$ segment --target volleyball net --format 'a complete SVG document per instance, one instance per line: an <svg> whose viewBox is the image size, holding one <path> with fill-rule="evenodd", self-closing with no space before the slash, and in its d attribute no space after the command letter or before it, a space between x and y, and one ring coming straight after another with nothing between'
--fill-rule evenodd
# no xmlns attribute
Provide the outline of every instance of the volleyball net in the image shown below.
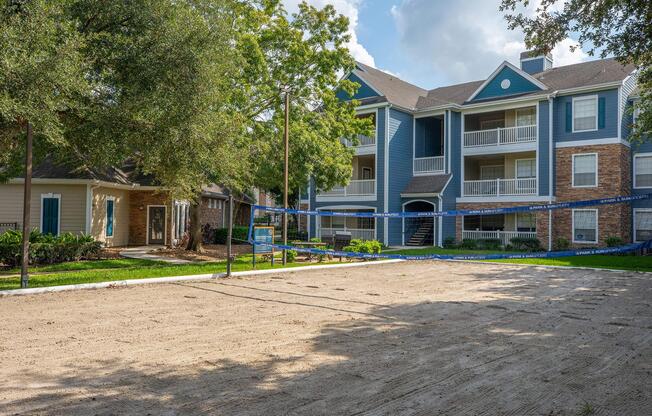
<svg viewBox="0 0 652 416"><path fill-rule="evenodd" d="M352 209L344 206L336 211L327 209L305 210L253 205L247 241L254 246L254 253L275 250L290 250L311 255L372 259L430 260L483 260L547 258L626 253L652 248L652 239L613 247L598 247L598 214L594 207L619 204L627 204L649 198L648 194L576 201L560 202L522 206L452 210L417 210L424 205L414 204L413 209L400 212L376 212L372 209ZM532 242L538 239L536 213L563 209L577 210L579 215L573 218L573 240L578 236L579 243L596 244L595 248L544 250L532 251ZM390 248L378 253L352 251L356 244L343 248L342 242L357 240L382 240L389 235L389 245L413 249L420 249L441 245L444 240L455 240L452 236L443 237L460 226L455 217L463 217L461 236L456 243L468 249L488 249L491 254L451 254L443 253L409 254L393 253ZM281 220L283 213L287 213L294 233L289 234L287 245L279 242ZM518 252L518 245L529 243L530 251ZM482 243L476 247L474 242Z"/></svg>

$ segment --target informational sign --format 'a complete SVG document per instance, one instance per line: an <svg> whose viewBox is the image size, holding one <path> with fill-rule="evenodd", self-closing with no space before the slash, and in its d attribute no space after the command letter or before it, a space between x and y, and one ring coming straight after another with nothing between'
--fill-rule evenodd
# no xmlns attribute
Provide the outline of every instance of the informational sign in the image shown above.
<svg viewBox="0 0 652 416"><path fill-rule="evenodd" d="M274 226L257 226L257 225L253 227L253 238L256 243L254 246L256 254L269 253L273 253L274 249L273 247L274 241Z"/></svg>

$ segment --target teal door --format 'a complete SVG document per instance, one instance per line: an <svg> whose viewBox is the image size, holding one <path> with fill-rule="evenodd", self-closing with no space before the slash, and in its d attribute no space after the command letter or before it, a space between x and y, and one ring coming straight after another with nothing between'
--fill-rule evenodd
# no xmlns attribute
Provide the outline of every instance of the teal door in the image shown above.
<svg viewBox="0 0 652 416"><path fill-rule="evenodd" d="M42 226L41 233L46 234L58 235L59 231L59 204L60 198L42 198Z"/></svg>

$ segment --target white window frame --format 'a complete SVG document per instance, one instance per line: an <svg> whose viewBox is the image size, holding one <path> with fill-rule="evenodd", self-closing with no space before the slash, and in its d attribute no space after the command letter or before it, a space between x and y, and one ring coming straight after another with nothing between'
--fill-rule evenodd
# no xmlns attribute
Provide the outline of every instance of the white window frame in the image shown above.
<svg viewBox="0 0 652 416"><path fill-rule="evenodd" d="M594 188L598 187L599 179L599 170L598 172L599 165L598 161L599 157L598 153L578 153L576 154L572 154L571 178L573 188ZM575 160L576 156L589 156L591 155L595 156L595 181L594 185L575 185Z"/></svg>
<svg viewBox="0 0 652 416"><path fill-rule="evenodd" d="M58 200L58 208L57 231L57 237L61 232L61 207L62 209L61 200L61 194L47 193L41 195L40 218L40 231L43 232L43 218L44 220L43 210L44 206L43 201L46 198L53 198Z"/></svg>
<svg viewBox="0 0 652 416"><path fill-rule="evenodd" d="M572 223L572 242L578 244L599 244L599 214L598 209L572 209L571 217ZM595 233L595 241L579 241L575 240L575 211L587 211L594 212L596 220Z"/></svg>
<svg viewBox="0 0 652 416"><path fill-rule="evenodd" d="M536 158L525 158L521 159L516 159L515 162L515 170L514 175L515 179L533 179L537 177L536 166ZM521 161L534 161L534 176L526 178L519 178L518 175L518 162L520 162Z"/></svg>
<svg viewBox="0 0 652 416"><path fill-rule="evenodd" d="M580 96L572 98L572 112L571 110L572 118L572 132L575 133L587 132L598 131L599 104L598 95L589 95L587 96ZM580 130L576 130L575 125L575 105L576 101L585 101L590 99L595 101L595 110L596 108L595 117L595 128L591 129Z"/></svg>
<svg viewBox="0 0 652 416"><path fill-rule="evenodd" d="M527 107L529 108L524 108L516 109L515 111L515 115L514 126L517 127L525 127L536 126L537 111L535 106L534 108L531 107ZM525 112L525 111L529 112L533 111L534 113L535 124L533 124L521 126L518 125L519 113L520 112Z"/></svg>
<svg viewBox="0 0 652 416"><path fill-rule="evenodd" d="M636 221L636 217L638 212L651 212L652 214L652 209L648 208L635 208L633 211L633 241L636 242L640 242L637 237Z"/></svg>
<svg viewBox="0 0 652 416"><path fill-rule="evenodd" d="M652 189L652 186L643 187L639 187L637 184L636 177L637 176L636 169L636 159L640 157L652 157L652 153L638 153L634 155L633 160L633 164L632 168L633 172L633 179L632 177L633 184L633 188L636 189Z"/></svg>
<svg viewBox="0 0 652 416"><path fill-rule="evenodd" d="M115 234L115 227L116 223L115 218L116 205L115 198L114 196L107 196L105 202L105 215L108 219L108 207L108 203L109 201L113 201L113 211L112 215L113 233L110 237L106 231L107 231L107 227L108 223L106 224L104 228L104 232L105 238L113 238Z"/></svg>

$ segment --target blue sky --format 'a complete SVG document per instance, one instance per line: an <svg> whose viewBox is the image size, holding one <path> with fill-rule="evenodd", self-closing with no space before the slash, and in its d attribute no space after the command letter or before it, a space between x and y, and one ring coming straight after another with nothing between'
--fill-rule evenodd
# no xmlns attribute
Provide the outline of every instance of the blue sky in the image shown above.
<svg viewBox="0 0 652 416"><path fill-rule="evenodd" d="M307 0L318 8L329 3L350 19L352 40L348 46L356 59L382 70L390 72L407 81L424 88L430 88L486 78L504 59L518 65L518 54L525 50L522 33L508 30L503 16L498 10L499 0ZM556 67L588 60L588 55L579 49L570 53L569 46L575 42L569 37L552 52ZM295 11L300 0L283 0L290 12ZM527 11L533 13L539 1L534 0ZM564 3L560 0L558 8Z"/></svg>

